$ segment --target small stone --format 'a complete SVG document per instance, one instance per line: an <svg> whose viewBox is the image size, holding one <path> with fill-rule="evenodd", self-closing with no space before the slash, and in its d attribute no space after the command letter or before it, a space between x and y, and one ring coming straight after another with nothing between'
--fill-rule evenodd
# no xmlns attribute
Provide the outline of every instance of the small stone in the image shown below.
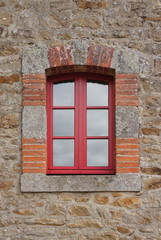
<svg viewBox="0 0 161 240"><path fill-rule="evenodd" d="M141 168L141 172L145 174L154 175L161 175L161 168L155 167L151 167L153 168Z"/></svg>
<svg viewBox="0 0 161 240"><path fill-rule="evenodd" d="M6 129L10 129L17 128L19 125L19 120L17 116L14 116L13 114L11 115L3 115L0 120L0 127Z"/></svg>
<svg viewBox="0 0 161 240"><path fill-rule="evenodd" d="M19 82L20 80L20 78L18 74L12 74L14 75L6 76L0 76L0 83L8 83Z"/></svg>
<svg viewBox="0 0 161 240"><path fill-rule="evenodd" d="M118 226L120 227L117 227L117 230L122 234L127 234L131 231L126 227L122 226Z"/></svg>
<svg viewBox="0 0 161 240"><path fill-rule="evenodd" d="M20 209L18 210L19 209L13 211L14 215L15 214L24 216L33 215L33 212L29 209Z"/></svg>
<svg viewBox="0 0 161 240"><path fill-rule="evenodd" d="M14 48L13 48L11 44L6 44L8 43L4 44L1 44L0 49L0 56L3 57L1 56L6 56L16 54L18 53L18 50Z"/></svg>
<svg viewBox="0 0 161 240"><path fill-rule="evenodd" d="M0 190L5 190L3 191L11 189L11 188L13 184L13 182L9 180L10 181L0 180Z"/></svg>
<svg viewBox="0 0 161 240"><path fill-rule="evenodd" d="M110 204L117 207L125 207L131 209L135 208L139 208L141 203L140 204L140 200L136 198L124 198L122 199L118 199L112 203Z"/></svg>
<svg viewBox="0 0 161 240"><path fill-rule="evenodd" d="M63 193L65 194L61 194L59 197L59 200L62 201L72 201L73 199L72 194L68 193Z"/></svg>
<svg viewBox="0 0 161 240"><path fill-rule="evenodd" d="M83 194L84 195L80 195L76 196L76 197L75 201L78 202L87 202L89 199L89 195Z"/></svg>
<svg viewBox="0 0 161 240"><path fill-rule="evenodd" d="M91 214L91 213L88 207L87 207L83 205L73 205L69 207L69 211L72 216L90 216Z"/></svg>
<svg viewBox="0 0 161 240"><path fill-rule="evenodd" d="M143 128L142 131L144 135L154 135L159 136L160 130L161 129L149 128Z"/></svg>
<svg viewBox="0 0 161 240"><path fill-rule="evenodd" d="M76 3L78 7L84 9L89 9L87 8L92 9L92 8L95 9L104 9L108 7L107 1L105 0L92 1L86 0L76 0Z"/></svg>
<svg viewBox="0 0 161 240"><path fill-rule="evenodd" d="M36 224L37 225L43 225L56 226L60 226L65 224L65 221L63 219L47 218L35 218L31 219L28 219L24 222L27 224L32 225Z"/></svg>
<svg viewBox="0 0 161 240"><path fill-rule="evenodd" d="M94 202L96 202L96 203L104 205L108 203L108 197L103 195L97 194L96 194L94 198Z"/></svg>
<svg viewBox="0 0 161 240"><path fill-rule="evenodd" d="M146 240L146 237L142 236L135 235L134 238L134 240Z"/></svg>
<svg viewBox="0 0 161 240"><path fill-rule="evenodd" d="M83 219L81 220L75 220L75 222L73 223L67 223L67 224L66 226L70 228L103 228L103 225L100 221L92 219L90 220L91 219L87 220Z"/></svg>
<svg viewBox="0 0 161 240"><path fill-rule="evenodd" d="M145 183L145 190L149 190L161 188L161 179L153 178L146 180Z"/></svg>
<svg viewBox="0 0 161 240"><path fill-rule="evenodd" d="M112 219L115 220L122 220L122 211L120 210L112 210L110 211L112 215Z"/></svg>
<svg viewBox="0 0 161 240"><path fill-rule="evenodd" d="M12 17L11 13L4 10L0 10L0 24L5 26L9 26L13 21L12 22Z"/></svg>
<svg viewBox="0 0 161 240"><path fill-rule="evenodd" d="M102 231L97 233L96 232L95 236L94 236L91 238L89 239L94 240L119 240L119 238L118 233L110 232Z"/></svg>

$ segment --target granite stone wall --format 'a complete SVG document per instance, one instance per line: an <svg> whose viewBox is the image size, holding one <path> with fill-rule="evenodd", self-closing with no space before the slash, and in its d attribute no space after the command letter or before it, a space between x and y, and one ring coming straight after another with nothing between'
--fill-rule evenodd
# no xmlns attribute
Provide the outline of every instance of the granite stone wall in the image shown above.
<svg viewBox="0 0 161 240"><path fill-rule="evenodd" d="M78 240L160 240L161 228L161 118L161 2L157 0L57 0L0 0L0 240L67 240L71 239ZM127 176L122 180L122 175L116 175L116 179L122 183L122 191L112 191L116 180L112 181L110 175L106 179L98 178L78 179L75 184L69 177L59 181L52 178L51 185L44 185L48 190L42 191L44 181L49 184L44 174L39 173L36 178L31 174L22 177L22 138L29 139L46 138L46 130L40 131L34 128L34 137L28 124L30 120L32 128L34 122L30 119L26 119L35 108L35 115L42 120L41 124L45 124L45 114L43 105L38 107L27 105L23 107L23 91L22 76L29 74L45 74L45 69L56 66L48 63L47 51L55 47L70 46L75 65L86 65L89 50L89 46L101 46L115 49L110 67L116 70L117 74L138 74L138 104L126 107L117 104L117 121L116 132L118 140L127 137L139 138L140 166L139 173L132 178ZM130 118L130 122L138 131L128 130L126 127L128 120L123 117L127 114ZM93 186L93 191L83 191L86 181ZM22 185L27 188L25 184L31 181L33 189L28 191L22 189ZM130 191L130 186L136 183L137 189ZM37 143L45 147L45 140ZM38 191L34 183L34 179L39 185ZM56 182L57 191L52 191ZM22 126L23 118L27 122ZM54 74L51 69L48 74ZM80 192L75 190L80 186ZM126 177L125 185L122 182ZM33 58L37 60L32 64ZM68 188L63 188L66 183ZM121 99L117 99L119 104ZM105 188L109 184L110 188ZM30 101L27 97L26 102ZM25 136L21 135L25 132Z"/></svg>

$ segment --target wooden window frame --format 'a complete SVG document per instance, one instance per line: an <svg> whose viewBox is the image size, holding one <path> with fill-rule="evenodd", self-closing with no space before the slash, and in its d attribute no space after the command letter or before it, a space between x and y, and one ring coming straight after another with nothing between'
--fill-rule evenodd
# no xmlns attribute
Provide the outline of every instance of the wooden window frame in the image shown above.
<svg viewBox="0 0 161 240"><path fill-rule="evenodd" d="M74 73L72 74L64 74L56 76L48 77L47 82L47 160L48 164L47 170L47 174L115 174L115 138L114 134L115 124L115 119L114 115L115 111L115 96L114 77L87 73ZM108 122L109 134L107 138L108 140L108 163L109 161L108 167L100 166L92 167L86 166L86 159L87 155L86 138L95 139L95 137L88 137L86 135L87 122L86 109L109 109ZM74 167L67 167L63 166L57 167L53 167L53 135L53 115L52 113L53 109L75 109L74 126L74 130L75 134L74 137L55 137L58 139L75 139L75 145L74 160L75 162ZM89 80L104 82L108 83L108 107L87 107L86 104L87 95L86 84L86 79L91 79ZM59 107L53 107L53 83L58 82L65 81L70 80L75 80L75 103L73 107L65 107L67 106ZM105 139L105 137L96 137L98 139Z"/></svg>

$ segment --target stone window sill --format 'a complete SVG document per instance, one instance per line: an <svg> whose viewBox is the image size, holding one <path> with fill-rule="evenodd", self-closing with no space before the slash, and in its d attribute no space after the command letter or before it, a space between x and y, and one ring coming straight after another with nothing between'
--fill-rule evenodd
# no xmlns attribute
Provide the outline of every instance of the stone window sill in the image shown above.
<svg viewBox="0 0 161 240"><path fill-rule="evenodd" d="M88 192L119 191L126 191L124 192L136 191L136 192L141 190L141 179L140 174L136 174L130 173L126 174L106 175L50 175L50 176L42 174L28 174L26 173L21 175L21 192Z"/></svg>

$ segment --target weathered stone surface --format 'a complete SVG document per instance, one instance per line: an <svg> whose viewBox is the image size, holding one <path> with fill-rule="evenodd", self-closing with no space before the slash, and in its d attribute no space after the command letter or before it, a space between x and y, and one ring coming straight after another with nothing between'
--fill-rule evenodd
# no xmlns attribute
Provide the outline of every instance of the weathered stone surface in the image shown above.
<svg viewBox="0 0 161 240"><path fill-rule="evenodd" d="M153 168L141 168L141 172L145 174L154 175L161 175L161 168L155 167L151 167Z"/></svg>
<svg viewBox="0 0 161 240"><path fill-rule="evenodd" d="M9 114L7 115L3 115L0 119L0 128L9 129L17 128L19 125L19 119L17 115Z"/></svg>
<svg viewBox="0 0 161 240"><path fill-rule="evenodd" d="M86 65L88 50L88 43L86 41L80 40L75 40L74 42L73 40L72 47L72 53L74 60L74 64L77 65Z"/></svg>
<svg viewBox="0 0 161 240"><path fill-rule="evenodd" d="M123 199L118 199L112 203L110 204L116 207L122 207L131 208L129 209L134 208L139 208L141 204L139 199L137 198L121 198Z"/></svg>
<svg viewBox="0 0 161 240"><path fill-rule="evenodd" d="M93 1L89 0L91 1L87 0L76 0L76 3L79 8L86 9L104 9L105 7L105 10L108 6L108 4L106 0Z"/></svg>
<svg viewBox="0 0 161 240"><path fill-rule="evenodd" d="M116 73L138 73L139 71L139 53L136 51L134 50L133 52L131 49L125 48L117 48L119 49L115 49L112 60L111 64L111 68L112 68L116 69Z"/></svg>
<svg viewBox="0 0 161 240"><path fill-rule="evenodd" d="M75 197L76 202L87 202L89 200L90 196L87 194L78 194L80 195L76 196L76 199Z"/></svg>
<svg viewBox="0 0 161 240"><path fill-rule="evenodd" d="M119 236L118 233L110 232L106 231L103 231L96 233L97 234L90 239L92 240L119 240Z"/></svg>
<svg viewBox="0 0 161 240"><path fill-rule="evenodd" d="M161 129L151 128L143 128L142 131L144 135L154 135L159 136L160 130Z"/></svg>
<svg viewBox="0 0 161 240"><path fill-rule="evenodd" d="M22 124L23 138L46 138L46 112L45 107L41 106L25 106L23 109L23 122Z"/></svg>
<svg viewBox="0 0 161 240"><path fill-rule="evenodd" d="M65 201L66 202L74 200L73 199L72 195L69 193L64 193L60 195L59 198L60 201Z"/></svg>
<svg viewBox="0 0 161 240"><path fill-rule="evenodd" d="M90 209L86 206L82 205L73 205L69 207L69 211L72 217L73 216L90 216L91 214L91 213Z"/></svg>
<svg viewBox="0 0 161 240"><path fill-rule="evenodd" d="M37 218L27 219L25 222L26 224L31 225L45 225L56 226L60 226L65 224L65 221L62 219L58 219L51 217L49 218Z"/></svg>
<svg viewBox="0 0 161 240"><path fill-rule="evenodd" d="M41 45L33 48L29 49L25 52L24 52L22 60L22 70L23 74L38 74L45 73L45 69L49 68L49 65L47 53L47 47L45 45Z"/></svg>
<svg viewBox="0 0 161 240"><path fill-rule="evenodd" d="M11 43L6 44L8 43L4 44L1 44L0 49L0 57L1 57L17 54L18 53L18 49L14 47L13 47Z"/></svg>
<svg viewBox="0 0 161 240"><path fill-rule="evenodd" d="M99 221L94 219L85 219L87 220L83 219L85 220L75 220L75 222L73 223L67 223L67 227L72 228L87 228L85 227L90 228L103 228L103 224Z"/></svg>
<svg viewBox="0 0 161 240"><path fill-rule="evenodd" d="M33 215L33 212L29 209L16 209L18 210L14 210L13 213L19 215L24 216Z"/></svg>
<svg viewBox="0 0 161 240"><path fill-rule="evenodd" d="M20 78L18 74L14 74L10 76L0 76L0 83L8 83L19 82L20 80Z"/></svg>
<svg viewBox="0 0 161 240"><path fill-rule="evenodd" d="M159 178L149 178L151 179L147 179L145 182L145 190L149 190L161 188L161 179Z"/></svg>
<svg viewBox="0 0 161 240"><path fill-rule="evenodd" d="M117 107L116 110L116 136L118 137L125 138L132 137L130 138L138 137L139 124L138 123L138 109L135 107Z"/></svg>
<svg viewBox="0 0 161 240"><path fill-rule="evenodd" d="M104 195L98 194L96 194L94 198L94 202L99 203L97 204L102 204L103 205L108 203L108 197Z"/></svg>
<svg viewBox="0 0 161 240"><path fill-rule="evenodd" d="M22 175L21 176L21 191L24 192L60 192L64 191L75 192L86 192L97 191L95 192L104 191L139 191L141 187L140 176L139 174L125 174L118 174L114 176L92 175L91 176L85 175L84 176L78 175L74 176L70 175L63 176L63 178L60 176L45 176L42 174L35 174L37 175L29 174L24 174ZM63 193L62 195L60 195L59 199L62 200L60 197L64 195Z"/></svg>
<svg viewBox="0 0 161 240"><path fill-rule="evenodd" d="M0 13L0 24L5 26L9 26L13 21L12 22L12 17L11 13L6 11L7 10L2 10L1 8Z"/></svg>

